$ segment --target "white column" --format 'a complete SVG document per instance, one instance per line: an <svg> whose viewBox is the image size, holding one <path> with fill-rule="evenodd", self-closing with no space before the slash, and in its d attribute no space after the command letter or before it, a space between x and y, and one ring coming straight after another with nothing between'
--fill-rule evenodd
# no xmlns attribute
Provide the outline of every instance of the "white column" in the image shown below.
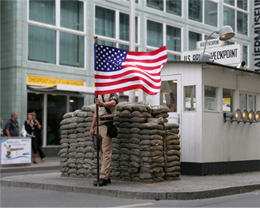
<svg viewBox="0 0 260 208"><path fill-rule="evenodd" d="M130 0L130 11L129 20L130 24L129 29L129 35L130 47L130 51L135 51L135 0ZM135 90L131 90L129 93L129 102L135 102Z"/></svg>

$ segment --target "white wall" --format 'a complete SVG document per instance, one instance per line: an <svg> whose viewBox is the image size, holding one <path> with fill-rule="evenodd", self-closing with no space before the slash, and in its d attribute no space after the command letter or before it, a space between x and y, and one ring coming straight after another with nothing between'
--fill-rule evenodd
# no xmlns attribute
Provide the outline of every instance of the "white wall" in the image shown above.
<svg viewBox="0 0 260 208"><path fill-rule="evenodd" d="M203 136L202 145L202 162L215 162L230 161L253 160L260 160L260 123L239 123L235 122L231 123L229 122L223 123L222 101L222 88L235 89L235 109L239 108L239 92L242 91L250 93L256 93L257 97L256 110L260 110L259 94L260 92L260 82L259 75L236 71L226 68L222 68L215 66L203 67L202 74L202 78L203 86L206 85L218 87L218 112L202 112L202 132ZM204 93L204 88L202 92ZM204 99L203 102L204 107Z"/></svg>

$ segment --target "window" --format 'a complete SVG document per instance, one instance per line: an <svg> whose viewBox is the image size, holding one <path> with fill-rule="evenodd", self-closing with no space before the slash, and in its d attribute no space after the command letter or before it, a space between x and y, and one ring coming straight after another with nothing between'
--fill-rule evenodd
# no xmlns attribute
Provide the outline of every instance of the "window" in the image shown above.
<svg viewBox="0 0 260 208"><path fill-rule="evenodd" d="M223 19L224 21L223 25L230 25L235 31L235 10L227 7L224 7L224 15Z"/></svg>
<svg viewBox="0 0 260 208"><path fill-rule="evenodd" d="M248 46L244 45L243 46L243 62L244 60L246 64L248 67Z"/></svg>
<svg viewBox="0 0 260 208"><path fill-rule="evenodd" d="M48 24L55 25L55 0L48 0L50 1L42 0L30 0L29 3L29 19L35 21Z"/></svg>
<svg viewBox="0 0 260 208"><path fill-rule="evenodd" d="M181 52L181 29L179 28L174 27L167 25L166 28L167 32L166 30L167 35L166 39L167 43L166 43L168 51L169 50Z"/></svg>
<svg viewBox="0 0 260 208"><path fill-rule="evenodd" d="M147 0L147 7L149 7L163 11L164 9L164 1L162 0Z"/></svg>
<svg viewBox="0 0 260 208"><path fill-rule="evenodd" d="M201 34L190 31L189 32L189 50L196 50L197 48L197 41L201 41L202 40L202 36Z"/></svg>
<svg viewBox="0 0 260 208"><path fill-rule="evenodd" d="M96 14L95 25L95 33L98 35L100 35L108 37L115 38L115 11L97 6L96 7Z"/></svg>
<svg viewBox="0 0 260 208"><path fill-rule="evenodd" d="M28 45L28 59L30 60L43 62L47 63L51 63L55 64L56 62L56 31L42 28L33 26L29 26Z"/></svg>
<svg viewBox="0 0 260 208"><path fill-rule="evenodd" d="M248 14L249 16L248 9L248 0L235 0L237 1L231 0L233 1L224 1L224 2L226 6L224 6L224 13L223 24L226 25L230 25L233 29L236 32L243 35L248 35Z"/></svg>
<svg viewBox="0 0 260 208"><path fill-rule="evenodd" d="M84 68L84 55L85 47L84 40L86 35L84 33L84 4L87 2L74 0L73 1L61 0L29 0L29 9L28 32L28 60L61 65ZM60 8L55 6L60 2ZM60 13L60 17L55 17ZM50 30L49 25L52 25Z"/></svg>
<svg viewBox="0 0 260 208"><path fill-rule="evenodd" d="M182 12L182 1L180 0L166 0L166 12L180 16L181 16Z"/></svg>
<svg viewBox="0 0 260 208"><path fill-rule="evenodd" d="M60 63L61 65L65 65L77 67L84 67L84 37L82 36L75 35L61 32L60 35Z"/></svg>
<svg viewBox="0 0 260 208"><path fill-rule="evenodd" d="M181 36L181 28L178 28L173 26L167 25L164 23L160 23L149 20L147 20L147 47L146 51L151 51L155 50L160 47L165 43L166 43L167 49L168 61L179 60L180 60L182 47Z"/></svg>
<svg viewBox="0 0 260 208"><path fill-rule="evenodd" d="M217 3L212 2L208 0L206 0L205 3L205 23L213 26L217 26L218 24L218 10L217 6L218 7Z"/></svg>
<svg viewBox="0 0 260 208"><path fill-rule="evenodd" d="M196 109L196 86L185 86L184 89L184 94L185 92L184 97L185 101L184 102L184 107L185 111L195 111Z"/></svg>
<svg viewBox="0 0 260 208"><path fill-rule="evenodd" d="M77 1L75 1L61 0L60 4L61 8L61 18L60 16L61 22L61 26L67 28L75 30L83 31L83 16L84 18L83 11L83 2Z"/></svg>
<svg viewBox="0 0 260 208"><path fill-rule="evenodd" d="M189 0L189 19L197 21L202 22L202 1L200 0Z"/></svg>
<svg viewBox="0 0 260 208"><path fill-rule="evenodd" d="M148 20L147 21L147 45L157 47L161 47L163 44L163 24Z"/></svg>
<svg viewBox="0 0 260 208"><path fill-rule="evenodd" d="M223 112L233 112L233 90L229 89L223 89L223 97L222 108Z"/></svg>
<svg viewBox="0 0 260 208"><path fill-rule="evenodd" d="M82 97L70 96L69 100L69 104L70 108L69 110L70 112L74 112L76 110L81 109L84 104L84 98Z"/></svg>
<svg viewBox="0 0 260 208"><path fill-rule="evenodd" d="M105 8L98 6L96 6L95 23L95 34L99 36L98 43L102 45L104 42L105 44L104 45L116 47L124 49L129 50L129 28L130 30L129 14L123 13L117 10L113 10ZM138 29L139 31L138 24L138 18L136 15L135 20L135 42L138 43ZM118 26L118 30L116 32L116 30L117 25ZM110 40L106 39L109 38ZM113 40L110 39L112 38Z"/></svg>
<svg viewBox="0 0 260 208"><path fill-rule="evenodd" d="M217 111L217 89L216 87L206 86L205 87L205 110L208 111Z"/></svg>
<svg viewBox="0 0 260 208"><path fill-rule="evenodd" d="M255 112L256 108L256 96L251 94L244 93L240 93L239 96L239 105L241 110L245 109L249 110L247 111L254 110Z"/></svg>
<svg viewBox="0 0 260 208"><path fill-rule="evenodd" d="M164 105L168 107L170 110L170 112L177 112L177 80L172 80L174 81L162 81L160 92L160 105Z"/></svg>

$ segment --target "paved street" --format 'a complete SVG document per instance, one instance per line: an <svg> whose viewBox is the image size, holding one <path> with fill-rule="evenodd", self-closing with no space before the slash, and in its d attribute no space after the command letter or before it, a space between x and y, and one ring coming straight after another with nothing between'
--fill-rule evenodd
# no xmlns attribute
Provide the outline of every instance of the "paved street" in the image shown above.
<svg viewBox="0 0 260 208"><path fill-rule="evenodd" d="M128 199L111 197L94 195L85 193L79 193L63 192L48 190L42 190L26 188L6 187L1 187L1 207L260 207L260 190L244 194L235 195L201 200L162 200L158 201L152 200L144 200Z"/></svg>

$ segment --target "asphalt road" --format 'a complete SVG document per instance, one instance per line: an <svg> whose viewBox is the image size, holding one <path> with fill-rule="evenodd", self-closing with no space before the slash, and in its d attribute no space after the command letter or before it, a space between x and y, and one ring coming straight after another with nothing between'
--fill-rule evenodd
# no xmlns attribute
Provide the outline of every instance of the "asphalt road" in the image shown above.
<svg viewBox="0 0 260 208"><path fill-rule="evenodd" d="M260 190L244 194L200 200L188 200L184 201L176 200L163 200L159 201L151 200L142 200L132 199L116 198L104 196L99 196L90 194L80 193L63 192L47 190L43 190L26 188L6 187L2 186L0 190L0 197L1 195L0 206L3 207L119 207L123 208L130 207L260 207ZM23 174L28 174L28 178L30 173L20 173ZM17 174L7 174L10 175L20 175L16 173ZM6 175L1 175L2 178Z"/></svg>

